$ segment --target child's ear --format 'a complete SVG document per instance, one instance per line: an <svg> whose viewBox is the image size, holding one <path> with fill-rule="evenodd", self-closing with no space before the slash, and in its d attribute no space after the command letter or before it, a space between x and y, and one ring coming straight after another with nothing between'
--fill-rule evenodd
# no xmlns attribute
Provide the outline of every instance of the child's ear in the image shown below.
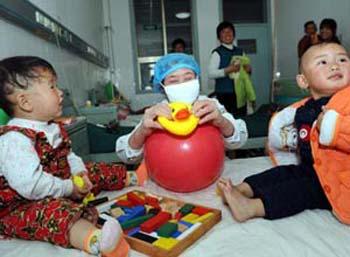
<svg viewBox="0 0 350 257"><path fill-rule="evenodd" d="M20 109L26 112L31 112L33 110L33 106L32 105L28 94L24 93L19 93L18 95L17 93L16 100L17 104Z"/></svg>
<svg viewBox="0 0 350 257"><path fill-rule="evenodd" d="M308 89L309 85L308 81L304 75L305 74L299 74L296 76L296 80L299 87L303 89Z"/></svg>

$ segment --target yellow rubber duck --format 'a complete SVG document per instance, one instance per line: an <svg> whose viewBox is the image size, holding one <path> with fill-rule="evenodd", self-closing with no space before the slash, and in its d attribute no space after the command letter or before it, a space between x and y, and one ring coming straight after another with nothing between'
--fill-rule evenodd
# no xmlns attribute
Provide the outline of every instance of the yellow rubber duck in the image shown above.
<svg viewBox="0 0 350 257"><path fill-rule="evenodd" d="M199 120L196 116L193 115L191 111L192 107L190 104L178 102L174 102L169 104L170 109L171 107L172 113L172 120L170 120L160 115L157 119L160 124L168 131L173 134L183 136L189 135L191 133L195 130L198 124Z"/></svg>

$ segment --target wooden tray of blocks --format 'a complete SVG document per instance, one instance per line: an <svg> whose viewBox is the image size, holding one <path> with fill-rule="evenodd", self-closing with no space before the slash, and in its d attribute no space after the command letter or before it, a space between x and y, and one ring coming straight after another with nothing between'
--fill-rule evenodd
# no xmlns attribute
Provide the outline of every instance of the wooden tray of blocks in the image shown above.
<svg viewBox="0 0 350 257"><path fill-rule="evenodd" d="M98 206L100 224L109 218L114 217L120 222L126 238L132 249L143 253L152 256L166 257L177 256L209 230L222 219L220 210L185 202L171 198L160 196L140 191L131 191L125 194Z"/></svg>

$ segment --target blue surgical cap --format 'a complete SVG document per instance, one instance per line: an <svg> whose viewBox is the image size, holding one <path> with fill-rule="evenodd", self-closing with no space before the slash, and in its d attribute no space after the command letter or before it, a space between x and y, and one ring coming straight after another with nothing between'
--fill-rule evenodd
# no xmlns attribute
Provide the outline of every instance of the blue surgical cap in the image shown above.
<svg viewBox="0 0 350 257"><path fill-rule="evenodd" d="M172 53L164 56L159 59L156 63L154 69L154 75L153 82L154 88L160 89L160 83L170 74L175 71L179 69L186 68L191 69L198 77L200 73L200 69L195 59L190 55L189 55L182 53Z"/></svg>

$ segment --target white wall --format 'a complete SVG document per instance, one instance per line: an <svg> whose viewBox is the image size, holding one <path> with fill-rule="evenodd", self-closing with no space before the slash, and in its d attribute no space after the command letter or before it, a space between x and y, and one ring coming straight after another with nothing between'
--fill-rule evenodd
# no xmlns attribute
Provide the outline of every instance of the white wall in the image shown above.
<svg viewBox="0 0 350 257"><path fill-rule="evenodd" d="M202 71L201 78L202 93L206 94L210 93L214 91L214 81L208 78L207 68L209 64L210 55L212 50L217 47L218 43L216 35L216 28L220 21L219 1L205 0L195 0L193 5L194 9L194 26L193 30L196 31L196 40L198 45L196 53L196 56Z"/></svg>
<svg viewBox="0 0 350 257"><path fill-rule="evenodd" d="M79 57L78 56L58 47L52 43L48 42L13 24L4 19L0 18L0 34L2 35L0 39L0 59L16 55L36 55L48 60L55 68L58 74L58 83L60 87L68 89L73 97L77 105L83 105L88 97L88 90L106 81L106 70ZM87 42L101 51L103 51L103 32L102 3L98 0L76 0L72 1L68 0L53 1L41 0L31 0L31 2L57 20Z"/></svg>
<svg viewBox="0 0 350 257"><path fill-rule="evenodd" d="M120 86L120 91L127 99L131 101L131 107L136 110L145 106L152 105L160 101L164 97L160 94L136 94L137 72L135 65L137 61L137 54L133 52L135 48L134 31L133 26L134 22L132 17L133 13L131 6L127 0L120 1L110 0L106 0L102 2L105 5L109 5L111 16L111 24L112 28L111 30L113 45L114 58L116 66L116 74L118 74L116 84Z"/></svg>
<svg viewBox="0 0 350 257"><path fill-rule="evenodd" d="M297 49L297 44L299 40L303 35L303 24L309 20L314 20L319 26L319 24L323 18L332 18L336 20L338 24L338 34L340 37L342 42L347 49L350 50L350 0L335 0L331 1L327 0L310 0L306 1L302 0L295 0L291 1L287 0L275 0L275 9L276 45L275 54L277 54L277 61L275 69L281 73L281 78L293 78L297 73L298 66Z"/></svg>

